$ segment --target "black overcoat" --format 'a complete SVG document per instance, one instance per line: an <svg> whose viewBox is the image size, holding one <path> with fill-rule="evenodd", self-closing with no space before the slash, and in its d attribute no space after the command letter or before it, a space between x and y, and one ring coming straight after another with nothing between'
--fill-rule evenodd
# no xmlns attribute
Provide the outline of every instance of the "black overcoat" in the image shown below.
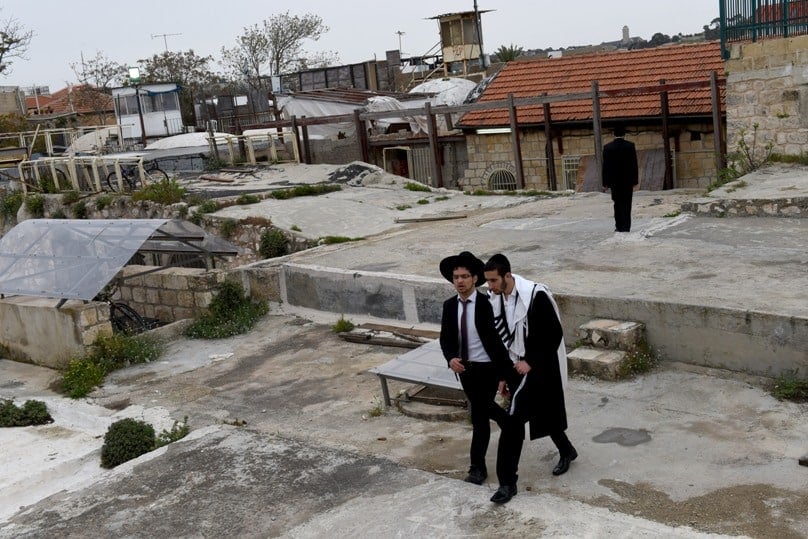
<svg viewBox="0 0 808 539"><path fill-rule="evenodd" d="M525 342L525 359L531 366L525 385L516 397L515 413L530 422L530 438L534 439L546 436L553 432L563 431L567 429L567 421L564 396L564 391L558 356L558 350L563 340L563 332L559 318L547 294L540 290L536 292L527 316L529 330ZM509 380L509 388L512 394L522 379L518 375ZM520 325L517 330L522 330Z"/></svg>
<svg viewBox="0 0 808 539"><path fill-rule="evenodd" d="M619 198L624 194L632 191L634 186L638 184L638 165L635 144L622 138L617 138L604 146L603 150L602 181L604 188L611 188L612 198Z"/></svg>

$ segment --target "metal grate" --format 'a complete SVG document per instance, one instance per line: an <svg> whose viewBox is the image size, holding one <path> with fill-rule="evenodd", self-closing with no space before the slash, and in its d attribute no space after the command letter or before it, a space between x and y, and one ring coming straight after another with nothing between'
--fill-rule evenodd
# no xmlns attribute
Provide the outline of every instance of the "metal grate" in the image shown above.
<svg viewBox="0 0 808 539"><path fill-rule="evenodd" d="M494 171L489 175L488 182L489 189L496 190L506 190L510 191L518 189L516 179L513 173L504 169L499 169Z"/></svg>
<svg viewBox="0 0 808 539"><path fill-rule="evenodd" d="M576 190L579 167L580 167L581 156L562 156L562 178L564 189L572 190Z"/></svg>

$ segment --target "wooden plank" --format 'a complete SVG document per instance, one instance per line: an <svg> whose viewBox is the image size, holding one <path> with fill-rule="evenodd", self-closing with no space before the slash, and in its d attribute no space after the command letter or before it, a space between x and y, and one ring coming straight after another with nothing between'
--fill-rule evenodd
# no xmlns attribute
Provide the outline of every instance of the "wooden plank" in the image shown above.
<svg viewBox="0 0 808 539"><path fill-rule="evenodd" d="M357 327L370 330L396 332L429 339L435 339L439 338L440 332L438 331L410 328L404 328L396 326L372 323L363 323Z"/></svg>

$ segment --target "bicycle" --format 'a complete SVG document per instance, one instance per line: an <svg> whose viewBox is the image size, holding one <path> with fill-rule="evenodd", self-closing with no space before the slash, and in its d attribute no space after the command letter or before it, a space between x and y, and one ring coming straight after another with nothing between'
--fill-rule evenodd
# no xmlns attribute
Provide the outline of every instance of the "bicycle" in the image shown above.
<svg viewBox="0 0 808 539"><path fill-rule="evenodd" d="M131 307L125 303L113 300L112 297L117 289L116 285L107 284L96 296L93 300L107 303L110 309L110 320L114 333L137 334L156 327L156 325L151 319L145 319L141 316Z"/></svg>
<svg viewBox="0 0 808 539"><path fill-rule="evenodd" d="M121 178L124 192L130 192L138 189L141 185L141 181L140 172L137 165L134 164L130 165L120 165ZM169 178L167 173L161 169L156 161L152 161L143 167L145 177L150 184L162 181L168 181ZM116 171L112 170L106 177L106 183L111 191L118 191L120 187Z"/></svg>

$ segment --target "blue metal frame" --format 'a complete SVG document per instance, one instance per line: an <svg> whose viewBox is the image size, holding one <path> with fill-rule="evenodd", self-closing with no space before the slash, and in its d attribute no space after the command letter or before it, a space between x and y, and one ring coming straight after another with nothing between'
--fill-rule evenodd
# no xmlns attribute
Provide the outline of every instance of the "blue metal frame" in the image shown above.
<svg viewBox="0 0 808 539"><path fill-rule="evenodd" d="M786 38L791 36L808 34L808 0L720 0L720 29L722 53L725 59L729 57L728 44L733 42L746 41L755 41L774 38Z"/></svg>

